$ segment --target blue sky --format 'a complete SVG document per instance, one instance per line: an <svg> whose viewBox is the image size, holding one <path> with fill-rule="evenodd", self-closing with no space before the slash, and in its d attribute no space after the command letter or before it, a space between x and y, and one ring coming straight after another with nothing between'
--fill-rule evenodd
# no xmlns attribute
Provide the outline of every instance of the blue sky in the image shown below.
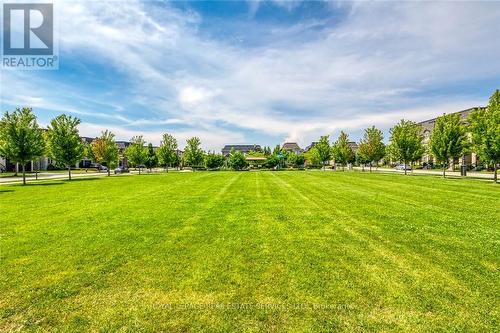
<svg viewBox="0 0 500 333"><path fill-rule="evenodd" d="M259 1L201 2L131 1L55 1L59 30L59 71L1 71L1 107L3 112L25 104L33 107L43 126L53 117L64 112L82 118L81 135L96 136L104 129L111 129L120 140L142 133L148 141L158 144L164 132L175 134L182 148L187 137L199 135L205 149L220 150L225 143L254 143L271 146L287 141L297 141L303 147L321 135L330 134L333 140L342 128L358 141L364 128L374 125L384 130L387 137L389 128L400 119L422 120L486 103L493 90L500 88L500 33L500 2L339 2Z"/></svg>

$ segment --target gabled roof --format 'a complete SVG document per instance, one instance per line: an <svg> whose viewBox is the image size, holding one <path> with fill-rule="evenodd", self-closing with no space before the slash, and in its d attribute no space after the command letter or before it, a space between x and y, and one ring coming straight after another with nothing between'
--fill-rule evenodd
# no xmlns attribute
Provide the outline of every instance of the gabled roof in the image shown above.
<svg viewBox="0 0 500 333"><path fill-rule="evenodd" d="M463 120L465 120L471 112L472 112L477 109L483 109L486 107L472 107L474 108L470 108L452 113L453 114L460 114L460 118ZM435 122L437 118L438 117L434 118L417 123L424 126L426 125L433 125Z"/></svg>
<svg viewBox="0 0 500 333"><path fill-rule="evenodd" d="M313 148L318 142L313 142L305 148L305 150L306 152Z"/></svg>
<svg viewBox="0 0 500 333"><path fill-rule="evenodd" d="M356 152L358 148L358 144L355 142L352 141L348 142L348 144L349 146L353 152Z"/></svg>
<svg viewBox="0 0 500 333"><path fill-rule="evenodd" d="M282 149L288 151L300 151L302 150L296 142L286 142L282 145Z"/></svg>
<svg viewBox="0 0 500 333"><path fill-rule="evenodd" d="M235 145L225 145L221 152L224 154L228 154L233 149L237 151L239 151L243 153L246 153L250 151L260 150L261 149L260 145L250 144L237 145L239 144Z"/></svg>

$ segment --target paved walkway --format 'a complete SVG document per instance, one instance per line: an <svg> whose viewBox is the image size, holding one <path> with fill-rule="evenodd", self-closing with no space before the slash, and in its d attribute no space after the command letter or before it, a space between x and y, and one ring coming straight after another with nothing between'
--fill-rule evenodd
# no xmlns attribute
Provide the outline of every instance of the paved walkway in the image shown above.
<svg viewBox="0 0 500 333"><path fill-rule="evenodd" d="M26 175L26 180L27 182L43 180L64 179L68 178L68 173L57 173L43 172L38 174L38 179L36 179L35 175L30 173ZM11 184L18 183L22 182L22 175L17 177L0 177L0 184ZM105 176L108 174L103 172L102 173L98 173L72 173L72 178L93 177Z"/></svg>
<svg viewBox="0 0 500 333"><path fill-rule="evenodd" d="M474 178L489 179L493 180L493 173L488 173L472 172L468 171L466 178ZM415 169L417 170L408 171L408 173L415 174L424 174L431 175L442 176L442 170L431 170ZM395 173L405 173L401 170L397 170L393 168L381 168L375 169L373 166L372 171L378 172ZM446 171L446 176L461 177L460 172L453 171ZM363 169L360 167L354 167L354 170L360 171ZM365 172L369 171L369 167L365 168Z"/></svg>
<svg viewBox="0 0 500 333"><path fill-rule="evenodd" d="M67 179L68 177L67 173L57 173L43 172L38 174L38 179L35 179L35 175L30 173L26 177L26 181L29 182L47 180ZM476 178L493 180L493 174L491 173L467 172L466 178ZM418 174L442 176L442 170L426 170L418 169L407 172L411 174ZM107 176L106 172L97 173L93 172L91 173L73 173L71 178L83 178ZM5 184L14 184L22 182L22 177L0 177L0 185ZM404 173L404 171L387 168L379 168L377 169L373 167L371 172L396 173ZM459 172L446 171L446 176L455 177L461 177ZM133 171L130 173L126 173L122 175L129 175L138 173L137 171ZM353 169L357 171L361 171L362 167L354 167ZM365 172L369 172L369 168L365 168ZM330 172L334 170L326 169Z"/></svg>

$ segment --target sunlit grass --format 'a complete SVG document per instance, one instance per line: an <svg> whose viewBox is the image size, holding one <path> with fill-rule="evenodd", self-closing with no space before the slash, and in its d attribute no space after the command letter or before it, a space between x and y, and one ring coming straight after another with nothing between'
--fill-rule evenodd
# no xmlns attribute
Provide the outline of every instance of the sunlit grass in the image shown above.
<svg viewBox="0 0 500 333"><path fill-rule="evenodd" d="M166 331L350 331L492 331L498 326L500 186L488 182L399 175L338 172L198 172L46 182L27 186L0 186L0 295L0 330L42 330L79 331L83 330Z"/></svg>

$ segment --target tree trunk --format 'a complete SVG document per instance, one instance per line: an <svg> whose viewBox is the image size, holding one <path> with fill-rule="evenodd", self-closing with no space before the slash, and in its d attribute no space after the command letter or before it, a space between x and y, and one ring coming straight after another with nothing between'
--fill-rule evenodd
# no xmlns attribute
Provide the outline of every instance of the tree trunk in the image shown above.
<svg viewBox="0 0 500 333"><path fill-rule="evenodd" d="M406 176L407 174L406 161L404 161L404 172Z"/></svg>
<svg viewBox="0 0 500 333"><path fill-rule="evenodd" d="M109 177L110 175L110 169L108 166L107 171ZM109 163L108 165L110 165Z"/></svg>
<svg viewBox="0 0 500 333"><path fill-rule="evenodd" d="M369 171L371 174L372 170L372 162L370 162L369 165Z"/></svg>
<svg viewBox="0 0 500 333"><path fill-rule="evenodd" d="M445 171L446 171L446 167L444 164L443 169L443 178L447 177L446 176Z"/></svg>
<svg viewBox="0 0 500 333"><path fill-rule="evenodd" d="M71 179L71 166L68 166L68 175L70 181Z"/></svg>
<svg viewBox="0 0 500 333"><path fill-rule="evenodd" d="M497 174L498 166L496 162L494 164L494 182L497 183Z"/></svg>
<svg viewBox="0 0 500 333"><path fill-rule="evenodd" d="M166 171L168 174L168 164L166 167Z"/></svg>
<svg viewBox="0 0 500 333"><path fill-rule="evenodd" d="M23 181L23 185L26 185L25 169L25 164L22 164L22 173Z"/></svg>

